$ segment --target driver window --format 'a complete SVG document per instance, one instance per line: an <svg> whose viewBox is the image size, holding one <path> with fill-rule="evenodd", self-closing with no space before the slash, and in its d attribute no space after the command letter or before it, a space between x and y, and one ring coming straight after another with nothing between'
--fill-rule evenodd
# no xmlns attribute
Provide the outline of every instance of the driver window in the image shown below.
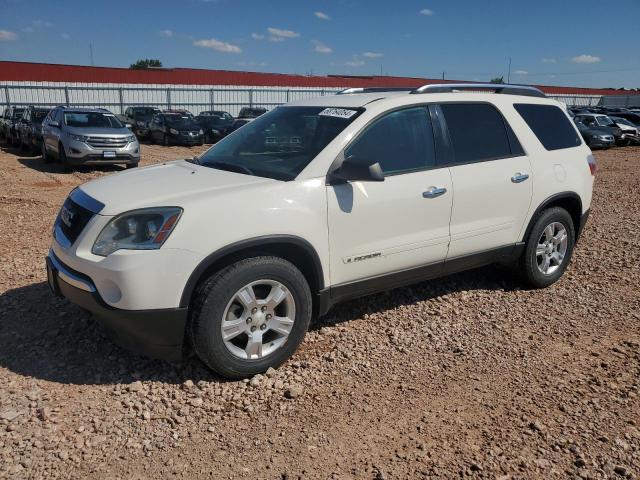
<svg viewBox="0 0 640 480"><path fill-rule="evenodd" d="M419 106L391 112L372 122L356 140L345 152L345 157L354 157L373 162L379 163L385 175L390 175L413 172L435 167L435 155L434 140L431 122L427 107Z"/></svg>

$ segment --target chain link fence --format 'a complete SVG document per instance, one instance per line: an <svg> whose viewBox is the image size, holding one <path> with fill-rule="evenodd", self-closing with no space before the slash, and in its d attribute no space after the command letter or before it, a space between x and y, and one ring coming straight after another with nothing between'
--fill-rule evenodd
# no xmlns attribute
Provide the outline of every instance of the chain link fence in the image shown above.
<svg viewBox="0 0 640 480"><path fill-rule="evenodd" d="M113 112L122 114L128 106L148 106L163 109L186 109L196 115L205 110L224 110L236 116L242 107L264 107L268 109L291 101L334 94L342 88L331 88L315 89L311 88L227 87L206 88L150 86L60 86L27 85L0 85L0 104L7 106L34 106L52 107L59 106L105 108ZM570 106L588 106L597 105L601 96L548 95Z"/></svg>

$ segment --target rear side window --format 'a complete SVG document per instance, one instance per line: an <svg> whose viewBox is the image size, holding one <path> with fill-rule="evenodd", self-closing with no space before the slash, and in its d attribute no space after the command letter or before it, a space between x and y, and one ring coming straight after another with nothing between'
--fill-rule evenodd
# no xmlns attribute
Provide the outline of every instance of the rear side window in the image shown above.
<svg viewBox="0 0 640 480"><path fill-rule="evenodd" d="M547 150L555 150L575 147L581 144L580 138L568 118L560 108L552 105L520 104L514 104L514 107L528 125L545 148Z"/></svg>
<svg viewBox="0 0 640 480"><path fill-rule="evenodd" d="M346 157L354 156L360 158L379 163L385 175L391 175L427 169L435 166L434 139L430 117L425 107L415 107L392 112L374 121L354 143L345 152Z"/></svg>
<svg viewBox="0 0 640 480"><path fill-rule="evenodd" d="M464 164L510 157L524 154L517 139L503 118L501 114L493 105L482 103L450 103L448 104L441 104L454 154L453 164Z"/></svg>

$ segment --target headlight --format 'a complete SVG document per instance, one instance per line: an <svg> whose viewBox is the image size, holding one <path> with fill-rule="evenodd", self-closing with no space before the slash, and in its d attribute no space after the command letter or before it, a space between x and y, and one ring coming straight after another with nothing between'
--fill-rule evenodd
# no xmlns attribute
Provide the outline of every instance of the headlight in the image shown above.
<svg viewBox="0 0 640 480"><path fill-rule="evenodd" d="M596 135L598 136L594 136L597 138L603 140L607 140L609 139L609 135Z"/></svg>
<svg viewBox="0 0 640 480"><path fill-rule="evenodd" d="M170 128L169 132L175 135L178 135L179 133L176 129Z"/></svg>
<svg viewBox="0 0 640 480"><path fill-rule="evenodd" d="M132 143L136 141L136 139L137 139L135 135L129 135L131 136L127 136L126 139L128 143Z"/></svg>
<svg viewBox="0 0 640 480"><path fill-rule="evenodd" d="M212 134L215 135L220 135L220 131L216 129L212 129Z"/></svg>
<svg viewBox="0 0 640 480"><path fill-rule="evenodd" d="M199 135L203 135L203 133L204 133L202 129L199 130Z"/></svg>
<svg viewBox="0 0 640 480"><path fill-rule="evenodd" d="M137 120L136 125L140 127L145 127L145 122L143 121L138 121Z"/></svg>
<svg viewBox="0 0 640 480"><path fill-rule="evenodd" d="M183 211L180 207L159 207L135 210L118 215L105 226L96 240L92 248L92 253L105 257L120 249L139 250L159 249L172 232Z"/></svg>
<svg viewBox="0 0 640 480"><path fill-rule="evenodd" d="M73 140L80 142L87 142L89 137L82 135L77 135L69 133L68 132L67 136Z"/></svg>

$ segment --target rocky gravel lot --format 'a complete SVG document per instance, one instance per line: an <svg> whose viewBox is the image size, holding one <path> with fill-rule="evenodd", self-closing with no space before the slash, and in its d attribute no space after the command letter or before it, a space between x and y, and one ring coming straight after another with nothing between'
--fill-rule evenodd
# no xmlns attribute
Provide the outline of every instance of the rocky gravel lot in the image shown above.
<svg viewBox="0 0 640 480"><path fill-rule="evenodd" d="M430 478L640 478L640 147L597 152L599 167L591 218L566 276L548 290L524 291L508 270L490 267L339 305L313 326L299 352L283 367L247 381L229 382L213 376L193 357L175 365L134 356L112 344L94 322L78 308L49 294L45 281L44 259L50 240L50 228L61 203L72 188L92 178L117 172L119 167L62 174L56 165L44 165L41 159L3 148L0 156L0 478L190 478L311 479L348 478L381 479ZM192 156L201 149L143 145L143 164Z"/></svg>

